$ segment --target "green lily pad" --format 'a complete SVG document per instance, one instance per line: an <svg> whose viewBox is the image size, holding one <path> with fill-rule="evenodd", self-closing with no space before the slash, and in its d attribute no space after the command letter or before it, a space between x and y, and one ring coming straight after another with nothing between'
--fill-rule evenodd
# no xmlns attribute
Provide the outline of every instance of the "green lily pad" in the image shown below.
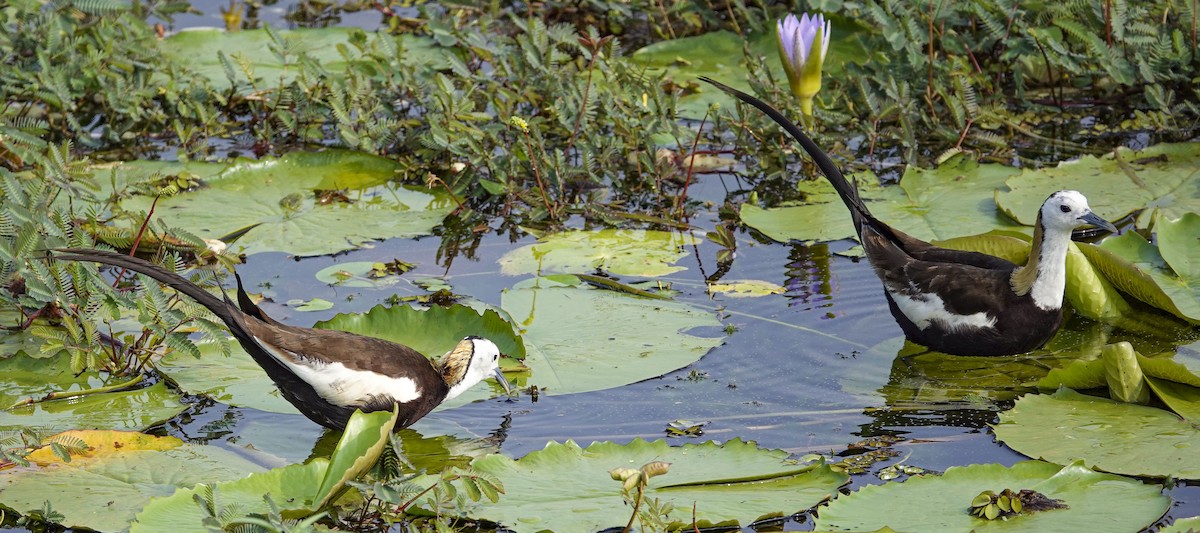
<svg viewBox="0 0 1200 533"><path fill-rule="evenodd" d="M257 88L272 88L284 85L292 81L301 69L292 56L292 64L284 64L272 50L273 40L265 30L245 30L234 32L206 29L179 32L162 41L163 52L173 60L206 78L220 91L230 87L230 81L217 53L224 53L232 65L239 82L246 76L238 64L243 60L249 64L255 77L262 79ZM351 28L322 28L312 29L275 30L292 53L304 53L331 73L342 72L351 65L342 52L358 51L350 41L354 34L364 34L368 42L378 39L395 39L401 55L409 62L424 63L441 68L447 66L446 51L436 47L432 38L406 34L394 37L382 32L366 32Z"/></svg>
<svg viewBox="0 0 1200 533"><path fill-rule="evenodd" d="M748 90L743 62L743 47L748 44L753 57L765 57L766 65L781 82L781 90L787 92L787 79L778 56L775 27L772 21L767 31L760 32L747 39L728 31L721 31L695 36L657 42L634 52L631 57L634 62L649 67L652 72L665 71L668 77L681 85L692 83L702 74L740 89ZM834 17L832 21L832 33L828 54L822 68L824 76L835 76L843 72L845 62L865 62L868 55L857 36L864 29L851 20ZM677 110L679 117L701 120L711 103L717 103L727 109L732 109L737 100L714 88L702 87L700 92L681 97Z"/></svg>
<svg viewBox="0 0 1200 533"><path fill-rule="evenodd" d="M319 298L314 298L310 300L296 299L287 301L287 305L293 308L297 311L303 312L324 311L334 308L333 302Z"/></svg>
<svg viewBox="0 0 1200 533"><path fill-rule="evenodd" d="M89 371L76 375L71 368L70 355L63 351L48 358L35 357L20 352L8 358L0 359L0 409L11 407L17 402L29 398L38 399L55 392L79 391L109 385L99 372ZM37 339L26 339L21 344L29 343L33 353L37 354L40 350L32 345Z"/></svg>
<svg viewBox="0 0 1200 533"><path fill-rule="evenodd" d="M214 502L218 509L236 508L240 516L253 513L265 513L270 510L263 496L269 496L280 508L305 515L314 513L329 501L344 485L346 480L355 478L375 463L387 442L396 418L395 412L380 411L371 413L356 411L329 459L317 458L305 464L287 466L253 474L230 481L207 480L214 493ZM169 496L155 499L139 513L130 528L131 532L191 532L206 533L210 531L203 522L203 514L194 497L203 486L191 488L181 488Z"/></svg>
<svg viewBox="0 0 1200 533"><path fill-rule="evenodd" d="M552 531L595 531L624 524L631 510L622 500L620 483L611 479L609 470L621 467L638 468L654 460L671 463L668 473L650 478L645 497L675 504L669 519L677 525L691 525L693 502L700 528L709 524L748 525L759 518L784 516L806 509L832 497L849 479L845 474L834 472L826 464L799 464L787 460L788 452L762 449L737 439L719 445L712 442L672 447L662 440L649 442L638 438L624 445L600 441L582 449L573 442L553 443L518 460L495 454L473 461L474 469L494 475L502 482L506 492L497 504L481 505L472 512L473 517L491 520L517 532Z"/></svg>
<svg viewBox="0 0 1200 533"><path fill-rule="evenodd" d="M815 523L816 530L861 531L873 530L886 526L899 531L1029 531L1138 531L1157 521L1169 508L1171 499L1161 493L1161 487L1114 475L1094 472L1078 463L1063 467L1039 461L1024 461L1009 468L996 464L987 464L951 467L941 476L917 476L900 483L895 482L866 486L847 496L840 497L821 509ZM1005 520L988 521L968 514L972 497L986 490L1000 491L1005 488L1034 490L1049 498L1061 500L1068 508L1023 513Z"/></svg>
<svg viewBox="0 0 1200 533"><path fill-rule="evenodd" d="M1088 258L1118 289L1145 303L1196 324L1200 324L1200 271L1189 271L1196 264L1189 261L1188 245L1195 249L1196 244L1186 242L1195 240L1195 233L1188 235L1186 231L1200 231L1200 216L1193 215L1177 221L1159 221L1159 232L1168 236L1167 242L1172 244L1170 253L1181 264L1180 271L1174 270L1163 257L1161 247L1156 247L1134 232L1128 232L1116 237L1108 238L1097 247L1080 247Z"/></svg>
<svg viewBox="0 0 1200 533"><path fill-rule="evenodd" d="M876 217L898 229L921 239L942 239L985 232L995 229L1018 229L1018 225L1000 214L993 201L993 190L1000 187L1017 170L1001 165L981 165L967 157L958 157L936 169L926 170L909 167L898 187L878 187L876 178L869 174L849 178L859 180L860 194ZM764 209L749 204L741 207L742 222L777 241L829 241L856 237L849 214L827 180L821 177L818 181L802 183L801 190L808 194L808 204Z"/></svg>
<svg viewBox="0 0 1200 533"><path fill-rule="evenodd" d="M185 410L186 406L180 402L179 395L168 389L162 382L149 387L127 391L88 395L81 397L47 401L0 411L0 431L12 430L21 427L33 427L49 433L56 433L72 429L116 429L140 431L168 420Z"/></svg>
<svg viewBox="0 0 1200 533"><path fill-rule="evenodd" d="M538 243L511 250L499 259L502 273L509 275L553 273L585 274L600 270L616 275L652 277L668 275L686 269L673 264L688 254L689 247L702 241L686 233L645 230L604 229L596 231L566 231L541 238Z"/></svg>
<svg viewBox="0 0 1200 533"><path fill-rule="evenodd" d="M391 181L397 168L394 162L380 157L351 151L329 150L315 153L297 152L278 158L265 158L258 161L238 160L222 168L220 172L206 181L206 187L159 199L153 215L203 238L218 238L250 227L236 242L247 254L268 251L280 251L299 256L324 255L357 248L371 241L387 238L428 235L455 206L444 194L426 189L394 185ZM132 180L159 172L175 172L172 167L131 162L117 168L118 173L128 174L120 179ZM313 190L347 189L351 202L322 205L317 202ZM122 200L119 205L126 210L149 212L153 198L139 195Z"/></svg>
<svg viewBox="0 0 1200 533"><path fill-rule="evenodd" d="M702 337L686 333L692 328L708 326L716 333L722 325L711 312L677 302L642 298L626 294L580 286L507 288L502 297L502 306L518 328L529 354L525 361L530 370L529 378L518 377L521 386L536 385L546 394L562 394L607 389L655 377L691 364L723 342L724 336ZM622 324L617 330L599 327L595 324Z"/></svg>
<svg viewBox="0 0 1200 533"><path fill-rule="evenodd" d="M158 451L142 450L120 451L102 458L38 468L20 468L7 471L0 478L0 504L19 512L41 509L43 502L49 501L54 510L65 515L61 525L100 531L122 531L127 529L135 514L154 498L167 496L181 488L190 487L199 482L214 482L238 479L249 473L261 471L262 467L243 458L237 453L214 446L184 444L176 448Z"/></svg>
<svg viewBox="0 0 1200 533"><path fill-rule="evenodd" d="M1114 400L1142 404L1148 403L1150 391L1174 412L1189 420L1200 421L1200 376L1169 356L1146 357L1136 352L1127 341L1105 346L1100 359L1088 361L1076 361L1064 368L1053 370L1037 383L1039 388L1053 390L1063 387L1075 389L1109 388L1110 395Z"/></svg>
<svg viewBox="0 0 1200 533"><path fill-rule="evenodd" d="M1118 220L1138 210L1146 208L1137 218L1138 227L1149 228L1156 217L1177 218L1189 212L1200 212L1200 143L1157 144L1137 152L1123 147L1099 157L1087 156L1052 167L1026 170L1006 181L1009 191L996 192L996 202L1004 213L1026 225L1035 224L1038 208L1052 192L1065 189L1078 190L1086 196L1093 211L1107 220Z"/></svg>
<svg viewBox="0 0 1200 533"><path fill-rule="evenodd" d="M356 288L380 288L396 286L402 279L396 275L389 275L382 277L371 276L377 263L368 261L355 261L335 264L318 271L314 276L321 282L334 286Z"/></svg>
<svg viewBox="0 0 1200 533"><path fill-rule="evenodd" d="M1181 518L1175 519L1171 524L1158 530L1159 533L1193 533L1200 530L1200 516L1195 517Z"/></svg>
<svg viewBox="0 0 1200 533"><path fill-rule="evenodd" d="M280 395L276 386L244 349L230 337L229 341L230 357L223 357L217 342L205 342L197 343L202 357L197 358L180 351L172 351L156 362L156 368L181 390L189 394L201 394L228 405L254 408L262 411L287 414L300 414L295 408Z"/></svg>
<svg viewBox="0 0 1200 533"><path fill-rule="evenodd" d="M1172 413L1161 409L1089 396L1064 388L1051 395L1027 395L1021 398L1011 410L1001 413L999 423L993 426L997 439L1019 452L1029 456L1063 464L1081 460L1099 470L1132 476L1200 479L1200 432L1191 424Z"/></svg>

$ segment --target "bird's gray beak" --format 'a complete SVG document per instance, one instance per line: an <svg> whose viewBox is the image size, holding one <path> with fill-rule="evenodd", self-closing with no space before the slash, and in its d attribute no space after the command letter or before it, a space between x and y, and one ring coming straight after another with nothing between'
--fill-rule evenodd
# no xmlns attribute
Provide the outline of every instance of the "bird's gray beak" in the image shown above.
<svg viewBox="0 0 1200 533"><path fill-rule="evenodd" d="M511 395L512 391L510 384L501 371L498 367L493 370L493 376L496 380L505 390L506 394Z"/></svg>
<svg viewBox="0 0 1200 533"><path fill-rule="evenodd" d="M1105 229L1115 234L1119 233L1117 228L1115 225L1092 212L1089 212L1085 215L1079 217L1079 220L1097 227Z"/></svg>

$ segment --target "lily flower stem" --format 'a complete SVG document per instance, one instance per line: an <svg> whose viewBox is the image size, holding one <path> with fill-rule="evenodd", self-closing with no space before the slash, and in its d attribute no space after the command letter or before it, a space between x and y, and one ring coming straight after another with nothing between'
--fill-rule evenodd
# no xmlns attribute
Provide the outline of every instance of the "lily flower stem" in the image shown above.
<svg viewBox="0 0 1200 533"><path fill-rule="evenodd" d="M644 488L640 482L637 488L637 495L629 521L623 530L623 533L629 533L636 518L637 518L641 503L642 503L644 494Z"/></svg>
<svg viewBox="0 0 1200 533"><path fill-rule="evenodd" d="M141 240L148 226L149 221L155 210L158 201L162 195L156 195L149 210L138 231L134 239L129 256L135 255ZM126 271L123 267L114 280L112 288L116 288Z"/></svg>
<svg viewBox="0 0 1200 533"><path fill-rule="evenodd" d="M684 188L680 197L678 206L679 212L679 221L682 223L686 216L686 203L689 186L692 180L694 164L697 153L696 150L705 125L711 111L710 107L702 119L693 142L688 162L688 168Z"/></svg>

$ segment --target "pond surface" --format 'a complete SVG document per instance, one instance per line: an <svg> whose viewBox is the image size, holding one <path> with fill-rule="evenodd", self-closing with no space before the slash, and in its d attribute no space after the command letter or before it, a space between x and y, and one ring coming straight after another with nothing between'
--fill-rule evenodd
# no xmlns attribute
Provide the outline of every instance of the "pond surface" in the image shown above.
<svg viewBox="0 0 1200 533"><path fill-rule="evenodd" d="M846 453L848 444L868 437L897 436L903 439L891 448L898 455L871 466L871 472L897 462L940 471L955 465L994 463L1010 465L1027 458L996 442L987 426L1012 402L978 397L952 402L905 401L923 388L944 387L896 354L901 347L901 331L889 313L879 283L866 262L840 255L853 245L845 241L812 246L772 243L741 229L735 258L722 280L760 279L787 287L787 293L751 298L707 295L704 280L715 273L717 245L703 239L679 264L687 269L659 279L677 291L676 299L711 311L731 330L691 331L697 335L725 338L723 343L694 364L657 378L599 392L492 400L436 411L406 432L407 441L449 433L465 438L482 437L514 458L542 448L550 441L572 440L584 446L596 441L666 438L666 425L679 419L706 423L702 437L670 437L671 444L739 438L793 453ZM331 265L353 261L405 261L418 265L409 275L445 276L456 292L499 306L502 291L522 278L501 274L497 260L507 251L536 241L528 236L514 242L492 230L484 236L477 247L459 254L448 264L439 260L440 238L394 239L344 254L295 260L281 253L253 254L239 270L248 288L269 297L261 305L268 314L291 325L308 326L342 312L364 312L396 293L396 288L372 289L333 287L315 280L315 273ZM336 437L301 416L276 414L203 402L165 428L169 434L250 454L253 449L294 463L324 452ZM699 198L720 203L732 181L728 175L708 174L691 190ZM1176 504L1171 516L1200 515L1200 488L1181 486L1169 491ZM335 302L334 310L302 313L280 302L314 297ZM690 222L703 233L716 225L716 212L699 213ZM851 489L880 481L872 472L852 477ZM1080 330L1093 326L1087 319L1074 318L1065 329ZM787 522L787 529L810 529L812 525L802 518ZM595 324L620 336L624 324ZM972 375L951 376L969 382Z"/></svg>

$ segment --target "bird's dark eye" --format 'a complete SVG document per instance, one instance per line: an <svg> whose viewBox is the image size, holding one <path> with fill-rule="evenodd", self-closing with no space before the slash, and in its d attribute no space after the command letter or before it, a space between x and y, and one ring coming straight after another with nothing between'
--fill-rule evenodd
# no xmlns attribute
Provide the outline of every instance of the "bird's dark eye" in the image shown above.
<svg viewBox="0 0 1200 533"><path fill-rule="evenodd" d="M1062 205L1061 204L1060 209L1063 213L1067 213L1071 212L1071 208L1066 205Z"/></svg>

